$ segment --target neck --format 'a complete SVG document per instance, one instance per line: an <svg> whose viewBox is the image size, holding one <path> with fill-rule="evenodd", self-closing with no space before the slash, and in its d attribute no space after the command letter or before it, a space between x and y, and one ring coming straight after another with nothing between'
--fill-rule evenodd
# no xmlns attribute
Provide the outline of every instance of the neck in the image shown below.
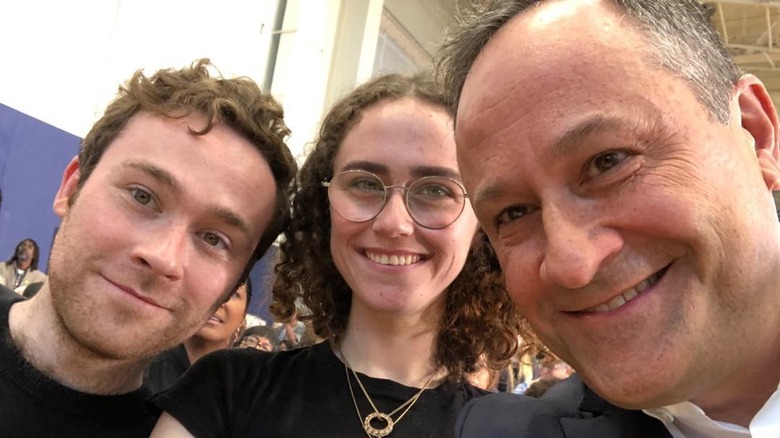
<svg viewBox="0 0 780 438"><path fill-rule="evenodd" d="M78 343L61 324L52 304L47 283L33 298L14 304L9 312L9 324L12 340L23 356L32 366L45 375L63 385L85 393L108 395L128 393L140 388L142 383L143 371L149 360L117 360L104 357Z"/></svg>
<svg viewBox="0 0 780 438"><path fill-rule="evenodd" d="M353 370L375 378L385 378L412 387L422 387L437 367L435 363L435 350L441 312L430 313L403 318L396 315L380 315L357 308L354 301L345 333L339 348Z"/></svg>
<svg viewBox="0 0 780 438"><path fill-rule="evenodd" d="M24 261L16 260L16 262L15 263L17 268L20 269L26 270L30 267L31 263L31 261Z"/></svg>
<svg viewBox="0 0 780 438"><path fill-rule="evenodd" d="M766 343L764 349L760 352L753 352L748 362L742 366L726 380L727 383L692 401L703 410L712 419L748 427L754 417L780 385L780 337Z"/></svg>
<svg viewBox="0 0 780 438"><path fill-rule="evenodd" d="M200 358L211 352L229 347L227 340L220 342L209 341L196 336L192 336L183 342L191 365L195 363Z"/></svg>

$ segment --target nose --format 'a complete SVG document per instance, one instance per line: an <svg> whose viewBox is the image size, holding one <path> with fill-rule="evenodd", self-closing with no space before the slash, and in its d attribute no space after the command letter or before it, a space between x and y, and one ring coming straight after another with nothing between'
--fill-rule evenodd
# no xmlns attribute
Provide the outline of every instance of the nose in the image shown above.
<svg viewBox="0 0 780 438"><path fill-rule="evenodd" d="M378 215L374 218L372 226L375 231L379 234L391 237L412 234L414 227L414 222L409 213L406 206L402 190L392 190L383 208Z"/></svg>
<svg viewBox="0 0 780 438"><path fill-rule="evenodd" d="M144 233L142 240L135 245L132 252L133 259L157 274L172 280L177 280L182 278L186 260L187 248L190 235L189 231L182 226L164 226L158 230Z"/></svg>
<svg viewBox="0 0 780 438"><path fill-rule="evenodd" d="M589 207L573 207L564 210L554 206L547 206L542 212L546 248L540 268L540 278L544 281L569 289L581 288L592 282L607 259L620 251L623 245L623 239L617 231L603 226L594 219L604 216L593 213Z"/></svg>

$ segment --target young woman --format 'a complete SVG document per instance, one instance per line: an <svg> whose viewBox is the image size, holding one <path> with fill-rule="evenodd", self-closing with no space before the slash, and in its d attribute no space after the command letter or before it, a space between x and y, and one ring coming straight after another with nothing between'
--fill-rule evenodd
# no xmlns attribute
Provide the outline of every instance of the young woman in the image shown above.
<svg viewBox="0 0 780 438"><path fill-rule="evenodd" d="M317 335L330 341L273 355L249 350L219 353L203 360L174 389L155 398L156 405L165 411L155 431L160 436L222 436L413 437L452 436L456 414L467 400L485 394L462 379L482 362L498 369L514 354L522 322L501 284L497 267L460 182L453 132L453 118L439 89L425 76L410 77L391 75L365 83L335 105L324 120L319 139L301 171L293 206L293 224L285 233L277 273L272 310L281 320L292 316L300 297L311 314L298 316L312 325Z"/></svg>

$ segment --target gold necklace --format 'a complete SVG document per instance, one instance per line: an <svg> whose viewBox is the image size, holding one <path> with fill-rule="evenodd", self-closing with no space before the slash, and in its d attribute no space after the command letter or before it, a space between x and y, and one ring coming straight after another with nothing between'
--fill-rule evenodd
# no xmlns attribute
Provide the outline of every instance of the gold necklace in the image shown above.
<svg viewBox="0 0 780 438"><path fill-rule="evenodd" d="M420 390L409 399L394 410L387 414L380 412L367 392L354 369L352 369L339 346L339 353L345 365L345 372L351 396L358 416L362 423L363 428L369 438L381 438L387 436L393 431L394 425L402 419L415 403L430 384L434 377L437 373L438 369L434 371ZM356 401L349 374L350 369L366 398L374 411L364 418L360 412ZM377 429L371 425L371 421L375 419L387 423L383 428ZM395 421L391 417L405 407L406 408L398 417Z"/></svg>

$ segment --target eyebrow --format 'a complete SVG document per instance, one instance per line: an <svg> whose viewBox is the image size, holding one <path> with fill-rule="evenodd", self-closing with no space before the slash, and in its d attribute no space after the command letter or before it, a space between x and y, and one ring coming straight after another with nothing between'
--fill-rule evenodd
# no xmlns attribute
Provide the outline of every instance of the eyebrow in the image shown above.
<svg viewBox="0 0 780 438"><path fill-rule="evenodd" d="M559 158L575 152L585 144L584 139L594 135L628 129L639 130L639 123L625 118L596 115L585 120L572 127L550 144L549 151L550 159ZM507 191L505 183L495 182L475 192L472 202L476 209L483 203L502 197Z"/></svg>
<svg viewBox="0 0 780 438"><path fill-rule="evenodd" d="M593 135L629 128L630 129L636 129L638 124L630 122L623 118L613 117L606 117L601 115L597 115L587 119L574 126L568 130L558 139L554 142L550 148L550 152L553 158L561 157L575 151L584 144L583 139Z"/></svg>
<svg viewBox="0 0 780 438"><path fill-rule="evenodd" d="M410 171L411 175L416 178L428 176L438 176L451 178L460 181L460 175L458 171L451 168L440 166L415 166ZM369 161L353 161L348 163L339 171L354 170L363 170L380 175L385 175L389 173L389 169L386 165Z"/></svg>
<svg viewBox="0 0 780 438"><path fill-rule="evenodd" d="M181 186L170 172L150 163L135 161L124 162L125 166L139 171L151 177L161 184L168 188L171 193L178 198L182 198L183 190ZM227 208L210 206L208 209L209 214L217 217L224 222L233 227L239 229L243 234L247 235L251 234L248 224L239 215Z"/></svg>

